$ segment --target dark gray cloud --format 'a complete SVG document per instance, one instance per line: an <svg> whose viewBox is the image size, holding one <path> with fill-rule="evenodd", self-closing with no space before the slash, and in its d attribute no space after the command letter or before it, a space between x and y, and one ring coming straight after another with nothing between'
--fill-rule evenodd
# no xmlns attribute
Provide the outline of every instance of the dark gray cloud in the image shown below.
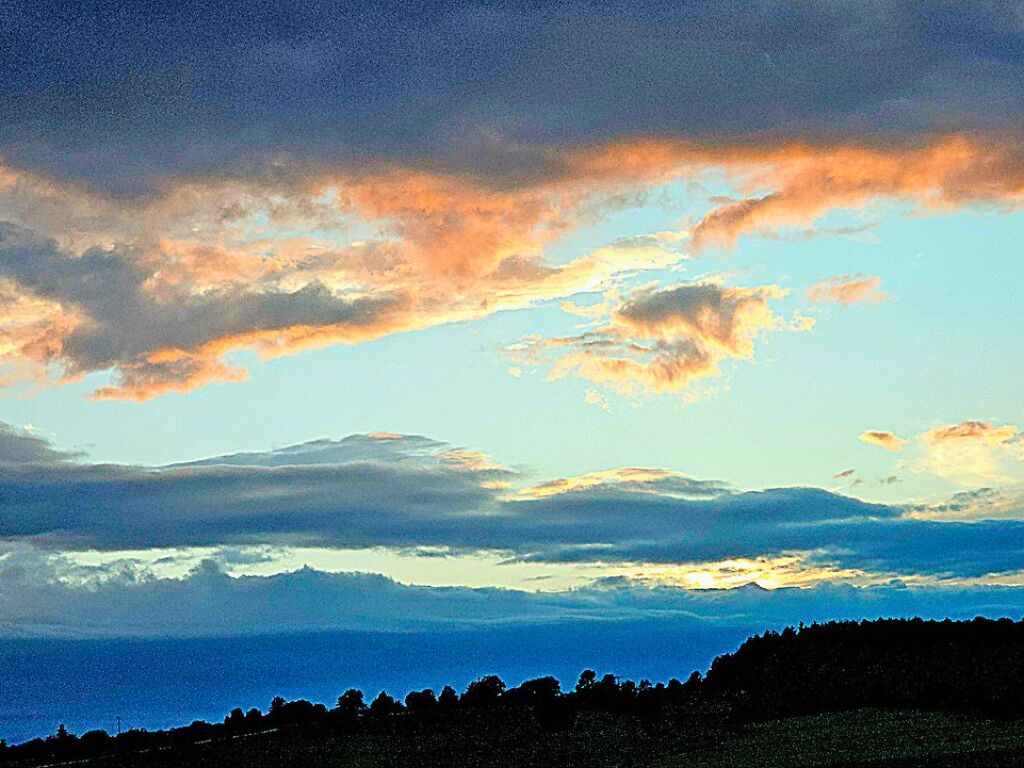
<svg viewBox="0 0 1024 768"><path fill-rule="evenodd" d="M517 177L545 170L544 146L643 134L730 138L757 136L889 136L898 138L929 132L1019 130L1024 106L1024 24L1018 3L926 3L893 0L858 5L807 2L619 3L435 3L430 5L299 2L285 5L180 2L170 5L106 1L86 4L25 1L0 7L0 151L13 162L62 176L93 181L117 191L138 191L160 175L250 169L263 158L286 155L333 162L384 156Z"/></svg>
<svg viewBox="0 0 1024 768"><path fill-rule="evenodd" d="M0 466L7 465L36 464L60 464L75 459L79 454L57 450L44 438L25 429L19 429L8 424L0 422Z"/></svg>
<svg viewBox="0 0 1024 768"><path fill-rule="evenodd" d="M183 466L154 469L114 465L0 466L0 536L32 539L55 548L97 548L108 549L273 541L362 547L435 545L474 546L480 539L472 530L460 534L466 520L478 520L497 507L497 491L487 485L511 475L506 469L473 467L462 453L443 450L445 445L421 438L354 436L341 441L321 441L258 455L236 455Z"/></svg>
<svg viewBox="0 0 1024 768"><path fill-rule="evenodd" d="M241 454L164 468L68 463L0 463L0 536L12 541L30 541L51 551L97 548L107 550L159 547L272 544L338 547L440 548L454 552L503 551L511 558L537 562L686 563L800 554L809 568L841 567L874 573L939 577L974 577L1019 571L1024 560L1024 521L1009 513L985 515L985 498L972 499L972 519L958 519L939 508L929 509L931 519L920 519L921 509L869 503L815 488L780 488L749 492L673 476L649 479L645 470L624 470L573 480L553 481L518 492L511 488L524 480L516 472L493 465L482 456L421 437L364 434L338 441L322 440L260 454Z"/></svg>

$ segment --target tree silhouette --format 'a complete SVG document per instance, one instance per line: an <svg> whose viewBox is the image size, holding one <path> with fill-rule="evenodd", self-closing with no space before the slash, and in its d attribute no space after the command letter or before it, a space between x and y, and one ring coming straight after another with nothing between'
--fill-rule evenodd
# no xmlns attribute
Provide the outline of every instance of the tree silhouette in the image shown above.
<svg viewBox="0 0 1024 768"><path fill-rule="evenodd" d="M582 693L592 688L595 683L597 677L597 673L594 670L586 669L580 675L575 689L577 693Z"/></svg>
<svg viewBox="0 0 1024 768"><path fill-rule="evenodd" d="M438 708L438 701L433 690L429 689L425 689L421 691L412 691L405 697L405 705L409 712L415 714L427 714L435 712Z"/></svg>
<svg viewBox="0 0 1024 768"><path fill-rule="evenodd" d="M497 675L488 675L470 683L466 690L460 698L460 705L468 707L490 706L497 703L500 696L505 689L505 683Z"/></svg>
<svg viewBox="0 0 1024 768"><path fill-rule="evenodd" d="M365 712L367 708L362 691L355 689L348 689L338 697L336 711L344 717L350 718L354 718Z"/></svg>
<svg viewBox="0 0 1024 768"><path fill-rule="evenodd" d="M542 730L554 732L559 732L569 730L575 722L577 715L575 703L571 697L558 695L551 697L546 696L538 698L533 707L533 711L538 723Z"/></svg>
<svg viewBox="0 0 1024 768"><path fill-rule="evenodd" d="M245 715L241 708L235 707L224 720L225 725L231 730L237 732L244 730L245 726Z"/></svg>
<svg viewBox="0 0 1024 768"><path fill-rule="evenodd" d="M382 690L370 705L369 710L370 715L379 719L392 716L402 711L402 704Z"/></svg>
<svg viewBox="0 0 1024 768"><path fill-rule="evenodd" d="M453 687L449 685L445 685L438 697L439 708L444 711L450 711L454 709L458 706L459 700L458 694Z"/></svg>

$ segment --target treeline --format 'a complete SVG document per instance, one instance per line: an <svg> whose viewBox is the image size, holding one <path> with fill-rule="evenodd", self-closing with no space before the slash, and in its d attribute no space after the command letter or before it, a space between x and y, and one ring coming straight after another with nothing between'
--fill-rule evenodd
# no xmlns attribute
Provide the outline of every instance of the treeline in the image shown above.
<svg viewBox="0 0 1024 768"><path fill-rule="evenodd" d="M734 712L745 719L766 719L866 707L935 709L978 713L986 716L1016 718L1024 716L1024 621L977 619L970 621L883 620L859 622L834 622L772 632L747 639L736 652L716 658L700 688L705 695L727 698Z"/></svg>
<svg viewBox="0 0 1024 768"><path fill-rule="evenodd" d="M571 729L580 713L597 712L637 719L644 728L695 727L706 732L751 721L866 707L934 709L975 712L986 716L1024 717L1024 622L978 619L969 622L906 620L819 623L751 637L734 652L715 659L705 677L694 671L685 682L673 678L666 683L637 682L585 669L572 690L564 691L556 677L541 677L511 688L493 674L474 681L460 694L450 686L409 692L401 701L382 691L368 702L360 690L347 689L331 707L303 700L287 701L277 696L266 711L233 709L220 724L195 721L189 726L160 731L133 729L114 736L98 729L76 737L61 726L55 735L11 747L0 741L0 762L61 762L109 754L184 748L216 740L243 738L267 732L286 731L310 736L351 735L383 728L407 727L438 731L467 718L501 719L503 709L529 710L540 730L556 732Z"/></svg>
<svg viewBox="0 0 1024 768"><path fill-rule="evenodd" d="M76 736L61 725L55 735L10 746L0 741L0 762L60 762L92 758L110 754L186 748L219 739L233 739L282 730L310 735L349 735L397 725L441 730L460 717L498 717L503 709L516 708L530 710L540 730L561 732L572 727L580 711L599 711L641 717L646 723L655 720L667 706L692 704L700 684L700 674L695 672L685 684L673 678L667 684L625 680L609 674L599 677L593 670L584 670L574 690L563 693L560 682L552 676L533 679L511 688L497 675L487 675L473 682L460 694L448 684L437 693L432 689L410 691L401 702L384 691L368 702L357 688L344 691L330 709L322 703L274 697L267 711L234 709L219 723L195 721L189 726L160 731L131 729L115 736L98 729Z"/></svg>

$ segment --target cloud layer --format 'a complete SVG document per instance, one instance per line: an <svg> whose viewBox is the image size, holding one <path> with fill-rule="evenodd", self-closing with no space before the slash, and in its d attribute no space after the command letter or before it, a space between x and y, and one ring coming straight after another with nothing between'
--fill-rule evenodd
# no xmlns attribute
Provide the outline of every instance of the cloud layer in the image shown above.
<svg viewBox="0 0 1024 768"><path fill-rule="evenodd" d="M645 584L624 579L609 579L584 588L551 594L499 589L437 588L403 585L378 575L353 573L331 574L308 569L271 576L230 577L209 560L182 579L154 578L125 572L112 572L86 586L67 581L67 568L59 561L26 551L8 553L0 562L0 637L167 637L226 636L331 630L424 631L514 627L554 628L583 623L595 631L609 628L608 623L641 627L651 621L686 632L702 633L737 627L748 633L799 622L902 616L970 618L976 615L1017 617L1024 611L1024 587L914 587L898 582L865 587L834 584L766 590L754 586L725 590L695 590Z"/></svg>
<svg viewBox="0 0 1024 768"><path fill-rule="evenodd" d="M1024 508L1000 504L997 513L985 514L985 497L976 498L974 515L944 514L944 507L920 508L873 504L814 488L780 488L746 492L661 469L627 468L528 484L518 472L497 465L478 453L423 438L383 434L318 441L266 453L241 454L164 468L88 464L43 454L30 462L16 459L0 467L0 537L54 551L257 545L369 548L456 553L499 552L511 560L545 563L657 564L697 570L727 561L792 558L787 577L808 583L843 576L869 582L895 577L930 582L943 579L1016 578L1024 551ZM26 436L7 432L2 437L16 446L6 454L22 457Z"/></svg>
<svg viewBox="0 0 1024 768"><path fill-rule="evenodd" d="M938 7L906 2L878 2L854 17L838 7L809 3L546 6L528 11L507 3L443 4L427 14L402 4L382 10L353 4L300 3L281 9L186 2L171 10L113 0L82 6L14 0L0 9L0 287L0 384L63 381L103 371L112 378L95 396L139 400L246 377L238 351L269 357L332 344L348 344L613 287L641 270L665 267L709 247L734 247L743 236L816 231L826 213L888 201L929 213L969 205L1015 209L1023 203L1024 25L1018 12L1000 4ZM546 256L558 238L675 180L725 188L700 210L679 212L697 223L670 247L657 238L609 247L554 264ZM651 343L653 328L622 309L616 319L641 335L614 333L602 342L626 346L610 358L568 357L565 367L616 386L663 390L714 371L721 356L702 342L680 341L663 327L658 351L631 350L632 339ZM847 303L881 297L871 276L812 288L812 298Z"/></svg>
<svg viewBox="0 0 1024 768"><path fill-rule="evenodd" d="M666 5L548 4L529 13L509 3L443 4L427 15L402 4L382 10L347 4L298 3L288 10L187 2L170 9L107 1L91 12L61 3L6 2L0 16L0 109L7 116L0 131L0 150L17 164L67 179L87 180L123 194L151 188L170 174L201 175L228 168L251 168L267 156L293 156L315 164L395 156L411 166L447 164L457 169L512 178L552 171L545 149L584 142L604 142L638 134L673 135L727 141L750 137L907 139L937 133L1018 131L1024 111L1024 25L1015 6L998 3L941 6L893 1L875 3L852 18L844 7L813 3L727 3ZM103 56L96 53L96 39L107 40ZM133 62L131 77L124 75L123 61Z"/></svg>
<svg viewBox="0 0 1024 768"><path fill-rule="evenodd" d="M812 226L830 210L860 208L879 200L897 200L932 212L975 203L1016 207L1024 200L1024 153L1013 138L946 135L922 145L833 143L801 144L787 139L723 145L680 138L641 139L547 151L552 171L510 180L392 164L361 168L357 162L313 166L287 160L275 165L276 172L165 179L158 192L126 199L0 165L0 357L6 379L64 380L108 370L114 378L96 396L143 400L170 391L184 392L214 381L240 381L247 373L229 354L246 349L268 357L481 317L585 292L615 288L629 274L671 266L707 246L733 246L741 236ZM637 200L646 190L673 180L697 180L722 177L741 197L715 201L691 232L621 241L558 265L545 260L546 249L563 234ZM714 370L716 357L706 345L686 344L647 367L640 386L661 389ZM647 340L660 333L663 343L685 310L650 324L639 301L672 301L667 290L633 297L634 306L619 308L617 319ZM742 296L738 288L704 300L748 323L755 304L783 294L777 286L762 286ZM707 332L697 328L730 356L747 348ZM841 301L875 296L870 286L846 286ZM700 301L693 285L675 297L682 303Z"/></svg>

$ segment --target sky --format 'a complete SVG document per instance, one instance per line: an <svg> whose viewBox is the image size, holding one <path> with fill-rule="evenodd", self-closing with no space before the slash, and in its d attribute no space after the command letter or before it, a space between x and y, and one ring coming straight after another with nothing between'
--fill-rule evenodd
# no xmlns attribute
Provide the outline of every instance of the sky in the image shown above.
<svg viewBox="0 0 1024 768"><path fill-rule="evenodd" d="M1024 11L1018 3L378 3L99 3L4 2L0 16L0 635L36 637L198 636L330 628L411 629L602 618L780 622L875 615L1024 615L1024 303L1020 299L1024 188Z"/></svg>

